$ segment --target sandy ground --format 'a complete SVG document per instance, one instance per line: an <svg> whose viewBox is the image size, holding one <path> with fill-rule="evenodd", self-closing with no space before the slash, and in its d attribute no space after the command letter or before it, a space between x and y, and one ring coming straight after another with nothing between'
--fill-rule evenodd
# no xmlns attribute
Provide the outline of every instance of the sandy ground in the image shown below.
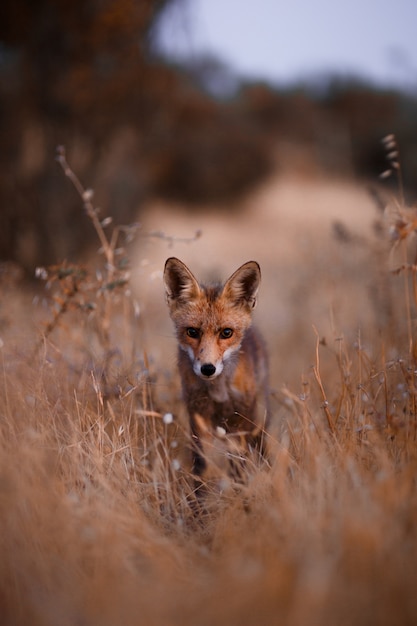
<svg viewBox="0 0 417 626"><path fill-rule="evenodd" d="M239 207L220 207L197 211L182 206L155 201L146 206L140 217L141 223L140 235L132 252L133 261L132 284L140 302L148 352L168 366L175 363L175 343L163 296L162 271L167 256L176 256L183 260L200 279L226 278L243 262L254 259L261 265L263 280L255 319L261 328L270 347L272 376L278 386L300 376L312 363L316 341L315 326L320 336L332 339L342 333L354 339L359 327L365 332L375 325L375 285L378 280L381 245L374 231L375 222L380 216L366 186L346 180L308 179L276 176L242 202ZM145 235L156 231L172 237L171 241ZM335 223L343 224L344 229L342 238L335 235ZM193 241L180 241L184 239L192 240L196 231L201 231L201 237Z"/></svg>

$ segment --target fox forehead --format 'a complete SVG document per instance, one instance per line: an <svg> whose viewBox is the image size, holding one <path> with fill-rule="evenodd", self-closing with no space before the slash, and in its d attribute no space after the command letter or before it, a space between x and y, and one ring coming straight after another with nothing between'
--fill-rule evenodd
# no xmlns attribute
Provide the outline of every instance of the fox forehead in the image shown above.
<svg viewBox="0 0 417 626"><path fill-rule="evenodd" d="M187 327L194 327L209 331L213 331L230 326L234 328L240 328L245 329L250 325L251 317L247 312L232 302L226 297L222 296L220 285L206 287L201 285L201 292L199 296L191 301L185 301L180 304L173 315L174 320L178 326Z"/></svg>

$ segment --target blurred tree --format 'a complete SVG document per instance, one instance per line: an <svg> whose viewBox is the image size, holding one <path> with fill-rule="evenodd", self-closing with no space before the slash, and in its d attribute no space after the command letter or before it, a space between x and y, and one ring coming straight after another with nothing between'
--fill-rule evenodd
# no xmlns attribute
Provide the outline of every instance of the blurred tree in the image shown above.
<svg viewBox="0 0 417 626"><path fill-rule="evenodd" d="M143 73L149 53L149 40L153 25L162 9L173 0L90 0L80 3L63 0L39 0L35 3L24 0L1 3L0 12L0 39L3 49L3 69L9 70L12 63L20 77L15 86L23 104L55 118L70 113L80 115L106 110L109 100L114 107L114 95L122 93L126 82L132 87L132 78L136 77L136 84L143 83Z"/></svg>
<svg viewBox="0 0 417 626"><path fill-rule="evenodd" d="M67 186L53 160L56 144L65 144L72 166L87 184L94 186L103 215L110 211L121 222L133 220L145 193L156 193L193 202L225 199L243 191L268 171L269 160L262 137L248 128L225 103L216 102L194 86L186 73L152 55L152 33L158 18L166 7L182 0L89 0L79 3L68 0L16 0L0 4L0 141L3 148L0 175L0 257L17 261L32 272L34 265L54 262L64 257L73 258L89 242L91 234L73 190Z"/></svg>
<svg viewBox="0 0 417 626"><path fill-rule="evenodd" d="M64 0L16 1L0 3L0 140L3 148L0 175L0 256L14 259L28 266L53 259L59 250L69 254L88 238L74 195L71 202L59 201L53 155L56 144L62 142L72 144L77 137L82 144L80 163L86 165L97 159L108 132L143 112L148 104L149 41L153 26L160 12L171 0L90 0L80 3ZM69 223L76 227L72 245L68 229ZM66 187L60 182L61 194L65 196Z"/></svg>

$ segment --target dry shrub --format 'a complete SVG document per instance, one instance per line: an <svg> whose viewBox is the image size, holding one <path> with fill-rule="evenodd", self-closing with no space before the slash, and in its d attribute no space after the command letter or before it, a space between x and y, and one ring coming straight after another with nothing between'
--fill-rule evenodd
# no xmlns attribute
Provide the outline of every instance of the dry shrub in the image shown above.
<svg viewBox="0 0 417 626"><path fill-rule="evenodd" d="M95 402L87 400L88 376L75 391L66 379L66 372L53 365L39 367L18 364L4 367L2 387L1 480L2 513L1 580L4 623L147 623L209 623L251 624L284 620L292 624L333 622L344 623L413 623L416 613L413 574L417 549L415 533L417 508L414 416L406 416L395 432L388 425L376 426L373 417L354 413L351 405L360 403L361 388L353 398L346 391L335 433L330 432L321 414L320 398L286 398L294 413L273 445L271 467L248 472L247 481L209 495L209 505L201 515L193 505L192 483L173 460L169 429L175 426L150 419L147 434L107 433L109 419L97 390ZM131 401L120 399L107 402L122 422L132 417ZM388 372L387 388L392 392L397 378Z"/></svg>
<svg viewBox="0 0 417 626"><path fill-rule="evenodd" d="M1 502L0 607L3 624L214 624L367 624L415 624L417 617L414 572L417 559L417 467L415 391L414 296L415 266L404 261L398 272L405 277L402 307L406 332L395 334L397 357L385 352L393 329L385 328L379 343L366 350L359 341L351 346L341 337L326 346L318 336L313 369L301 382L301 389L282 389L275 399L274 429L267 435L270 457L261 467L247 459L238 480L231 478L221 460L211 467L204 501L197 499L188 467L188 429L181 416L177 385L132 339L139 334L127 284L109 290L107 270L118 276L116 266L108 268L108 257L100 278L89 273L73 274L46 271L56 295L50 306L41 343L30 327L21 338L21 322L3 331L0 406L0 494ZM415 211L396 206L404 219L394 223L397 240L408 247L414 234ZM227 455L232 449L226 445L219 449ZM116 249L112 242L106 254Z"/></svg>

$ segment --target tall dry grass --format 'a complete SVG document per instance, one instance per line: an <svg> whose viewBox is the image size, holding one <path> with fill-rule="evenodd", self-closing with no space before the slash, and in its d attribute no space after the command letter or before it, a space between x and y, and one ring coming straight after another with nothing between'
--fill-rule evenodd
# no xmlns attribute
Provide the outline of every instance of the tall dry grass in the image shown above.
<svg viewBox="0 0 417 626"><path fill-rule="evenodd" d="M417 623L417 605L414 576L417 557L416 352L415 348L416 264L409 261L417 214L397 198L390 204L390 228L403 260L395 268L399 284L393 307L403 315L388 318L374 344L364 347L360 334L351 344L340 335L325 343L318 335L313 368L292 387L281 388L274 395L274 426L268 437L271 460L260 468L247 461L244 481L234 483L220 463L212 468L205 504L197 501L189 471L187 426L183 418L176 377L142 351L141 317L131 292L122 232L107 235L108 222L99 222L89 193L79 189L101 240L100 270L63 265L38 272L46 282L45 304L29 305L29 298L3 281L0 422L0 607L2 624L66 625L195 624L384 625Z"/></svg>

